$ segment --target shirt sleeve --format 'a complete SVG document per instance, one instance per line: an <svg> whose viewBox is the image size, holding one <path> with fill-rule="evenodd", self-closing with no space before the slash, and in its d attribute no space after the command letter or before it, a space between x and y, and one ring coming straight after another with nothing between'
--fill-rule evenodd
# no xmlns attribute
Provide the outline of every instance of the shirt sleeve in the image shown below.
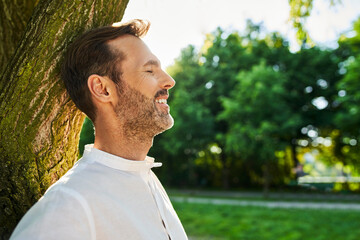
<svg viewBox="0 0 360 240"><path fill-rule="evenodd" d="M10 239L15 240L25 239L30 240L40 240L45 239L49 240L66 239L72 240L83 239L95 239L95 231L94 222L91 211L85 199L77 192L71 189L62 187L57 189L52 189L45 194L24 216L14 231Z"/></svg>

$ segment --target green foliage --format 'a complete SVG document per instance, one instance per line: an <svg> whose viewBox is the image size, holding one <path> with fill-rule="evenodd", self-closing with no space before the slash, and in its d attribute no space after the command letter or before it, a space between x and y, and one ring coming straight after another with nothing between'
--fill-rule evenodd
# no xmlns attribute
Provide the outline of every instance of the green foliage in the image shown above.
<svg viewBox="0 0 360 240"><path fill-rule="evenodd" d="M305 27L305 24L307 19L311 14L311 12L313 8L313 4L314 0L289 0L290 12L289 16L289 20L291 24L296 31L296 37L298 41L298 42L301 46L305 46L305 44L307 44L311 46L315 45ZM341 2L341 0L329 0L330 6L333 6Z"/></svg>
<svg viewBox="0 0 360 240"><path fill-rule="evenodd" d="M290 15L289 19L292 25L296 31L296 36L299 43L301 45L305 43L312 42L309 35L304 26L305 24L306 19L310 16L311 11L313 7L313 0L289 0L290 10Z"/></svg>
<svg viewBox="0 0 360 240"><path fill-rule="evenodd" d="M339 41L340 46L338 50L338 54L345 60L341 62L341 69L342 73L346 73L341 81L337 85L337 89L339 92L337 99L337 101L341 104L342 110L336 117L336 125L350 134L356 135L358 131L357 131L360 121L359 103L360 99L359 88L360 90L360 76L359 72L360 68L360 17L358 20L354 22L353 31L354 36L350 37L342 36Z"/></svg>
<svg viewBox="0 0 360 240"><path fill-rule="evenodd" d="M339 55L340 55L346 58L350 56L358 55L360 52L360 18L359 18L354 22L353 26L352 37L347 37L346 35L342 35L339 40L338 42L340 47L337 51Z"/></svg>
<svg viewBox="0 0 360 240"><path fill-rule="evenodd" d="M336 120L337 125L348 132L354 134L358 134L359 130L358 129L360 125L360 63L360 54L355 58L353 57L348 60L347 74L344 77L338 84L339 96L337 99L342 106L343 111L338 114Z"/></svg>
<svg viewBox="0 0 360 240"><path fill-rule="evenodd" d="M219 119L225 120L230 126L229 131L225 134L226 144L225 150L230 154L238 155L245 159L262 161L260 162L275 161L275 151L284 150L287 143L284 136L295 133L300 121L300 117L296 114L293 114L285 98L287 92L285 88L286 79L284 75L261 63L253 67L251 71L241 72L237 77L237 85L231 92L231 98L223 98L224 111L219 115Z"/></svg>
<svg viewBox="0 0 360 240"><path fill-rule="evenodd" d="M291 167L299 164L297 150L299 140L306 139L309 144L315 144L317 137L310 137L302 129L314 129L318 135L327 135L334 127L334 117L339 106L337 98L338 91L335 86L342 76L338 69L343 57L336 51L317 48L305 48L296 53L290 53L288 42L277 32L264 34L262 26L248 21L244 33L223 31L220 27L208 36L199 52L193 46L183 49L180 56L168 70L178 83L171 93L170 103L175 121L175 128L156 138L152 151L153 155L173 166L161 172L160 176L166 175L167 183L174 186L196 186L229 187L249 186L270 181L282 184L292 177ZM176 167L175 161L179 161L181 167ZM172 173L167 172L171 169Z"/></svg>
<svg viewBox="0 0 360 240"><path fill-rule="evenodd" d="M80 134L79 147L79 156L82 156L84 151L84 148L86 144L90 144L94 143L95 137L94 126L91 120L87 117L84 120Z"/></svg>
<svg viewBox="0 0 360 240"><path fill-rule="evenodd" d="M342 73L345 75L337 84L336 89L338 93L336 100L340 106L334 118L334 124L340 131L336 139L337 143L336 147L333 152L336 157L347 167L354 168L353 172L360 172L360 162L358 157L360 153L359 140L360 142L360 132L359 128L360 124L360 62L360 17L354 24L354 36L348 38L344 36L340 38L339 43L340 47L337 51L340 56L344 59L340 64Z"/></svg>
<svg viewBox="0 0 360 240"><path fill-rule="evenodd" d="M171 90L169 102L171 107L171 112L175 120L175 127L156 138L151 154L170 167L159 174L167 180L167 184L182 186L181 181L194 186L209 186L226 187L239 182L249 182L249 174L242 164L239 154L227 151L229 141L226 137L230 126L234 122L218 116L225 110L221 98L233 98L237 96L235 89L239 86L238 75L240 71L250 71L254 65L258 65L263 60L263 66L267 65L282 70L291 55L288 49L288 43L277 33L272 33L261 39L262 26L248 21L246 31L242 34L235 32L230 33L218 28L212 34L208 34L201 51L197 52L193 46L183 49L180 56L168 70L177 82L176 87ZM264 147L262 152L273 159L274 153L271 149ZM286 76L271 69L277 79L279 74L285 80ZM181 167L171 167L177 159ZM272 127L265 123L263 131ZM171 168L173 172L170 177L167 173ZM210 171L213 177L207 175Z"/></svg>

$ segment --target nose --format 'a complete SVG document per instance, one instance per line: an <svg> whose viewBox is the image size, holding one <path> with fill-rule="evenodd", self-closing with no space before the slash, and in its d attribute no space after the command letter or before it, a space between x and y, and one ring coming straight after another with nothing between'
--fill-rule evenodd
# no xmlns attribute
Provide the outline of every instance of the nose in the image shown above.
<svg viewBox="0 0 360 240"><path fill-rule="evenodd" d="M168 90L172 88L173 86L174 88L175 82L175 81L169 74L164 71L162 72L164 72L163 81L161 83L162 86L161 87Z"/></svg>

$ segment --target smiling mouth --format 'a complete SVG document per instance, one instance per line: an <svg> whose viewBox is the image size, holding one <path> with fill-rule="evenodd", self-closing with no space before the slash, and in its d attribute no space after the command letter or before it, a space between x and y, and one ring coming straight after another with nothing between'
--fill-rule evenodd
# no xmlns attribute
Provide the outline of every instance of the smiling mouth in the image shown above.
<svg viewBox="0 0 360 240"><path fill-rule="evenodd" d="M155 102L161 104L167 104L167 99L156 99Z"/></svg>
<svg viewBox="0 0 360 240"><path fill-rule="evenodd" d="M169 112L170 107L169 106L167 103L167 95L166 98L159 98L155 99L155 103L158 107L160 109L168 114Z"/></svg>

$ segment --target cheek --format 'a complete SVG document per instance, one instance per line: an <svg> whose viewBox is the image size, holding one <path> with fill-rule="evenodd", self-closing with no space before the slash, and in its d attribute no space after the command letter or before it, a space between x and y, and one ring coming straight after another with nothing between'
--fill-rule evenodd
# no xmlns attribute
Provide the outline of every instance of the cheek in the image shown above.
<svg viewBox="0 0 360 240"><path fill-rule="evenodd" d="M158 82L155 77L147 77L146 79L142 79L141 83L139 84L139 88L138 88L140 92L148 98L149 98L153 99L158 91L160 90L159 85L158 87Z"/></svg>

